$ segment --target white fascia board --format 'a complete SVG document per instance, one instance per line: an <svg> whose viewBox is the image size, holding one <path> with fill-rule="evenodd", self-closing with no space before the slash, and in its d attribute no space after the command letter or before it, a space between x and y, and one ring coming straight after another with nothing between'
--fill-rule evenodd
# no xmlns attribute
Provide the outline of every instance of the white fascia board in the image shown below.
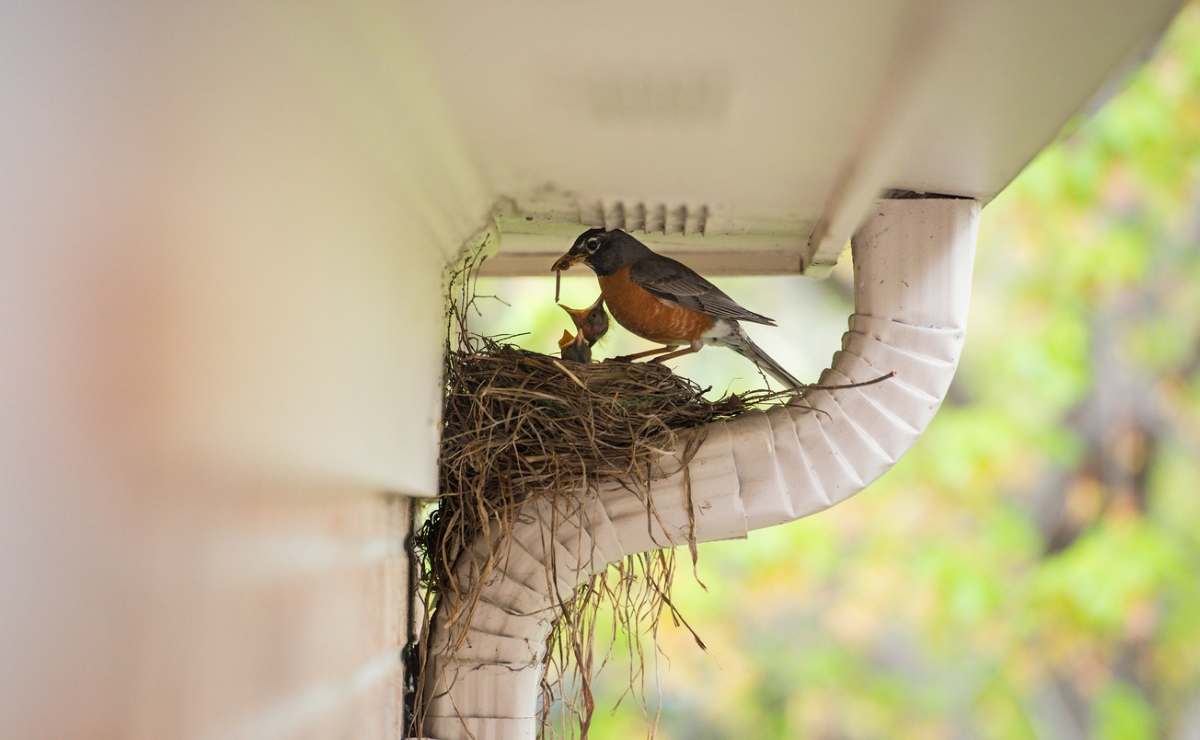
<svg viewBox="0 0 1200 740"><path fill-rule="evenodd" d="M686 250L706 274L825 273L841 254L873 201L889 188L970 197L986 203L1004 188L1068 121L1144 55L1182 4L1181 0L1061 0L1051 3L931 0L806 1L783 5L757 0L737 4L660 0L648 3L607 2L604 7L544 2L415 5L414 14L444 92L487 179L502 196L501 249L491 268L496 275L543 274L547 263L570 246L524 224L546 221L576 235L591 225L640 232L631 210L683 207L735 225L727 229L713 223L698 231L647 228L637 235L646 242L685 233ZM542 201L547 190L571 195L565 209ZM763 252L759 237L779 237L780 252Z"/></svg>

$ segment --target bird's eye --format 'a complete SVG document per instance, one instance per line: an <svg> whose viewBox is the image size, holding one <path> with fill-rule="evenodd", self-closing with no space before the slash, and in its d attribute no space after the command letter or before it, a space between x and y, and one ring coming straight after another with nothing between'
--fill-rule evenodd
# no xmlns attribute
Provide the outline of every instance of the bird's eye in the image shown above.
<svg viewBox="0 0 1200 740"><path fill-rule="evenodd" d="M599 240L595 238L590 238L585 243L585 247L589 253L594 253L597 249L599 245Z"/></svg>

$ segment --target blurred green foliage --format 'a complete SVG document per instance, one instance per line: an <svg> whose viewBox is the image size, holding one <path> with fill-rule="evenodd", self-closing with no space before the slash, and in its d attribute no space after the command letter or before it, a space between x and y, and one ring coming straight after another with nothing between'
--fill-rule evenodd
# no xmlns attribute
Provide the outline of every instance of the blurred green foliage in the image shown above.
<svg viewBox="0 0 1200 740"><path fill-rule="evenodd" d="M1046 150L982 215L970 329L963 361L949 399L918 446L871 489L819 516L751 535L749 541L702 545L699 574L707 591L688 576L678 578L676 602L709 647L704 654L682 628L660 633L659 690L648 685L649 716L629 697L608 711L628 687L628 675L616 657L599 679L594 740L641 737L660 706L659 739L877 738L934 740L966 738L1127 740L1200 737L1200 8L1192 6L1177 20L1156 54L1099 113ZM745 304L796 324L776 341L812 335L810 351L826 360L850 308L835 283L759 281L755 287L721 282ZM708 372L749 374L709 349L701 354ZM552 309L538 309L546 336L562 333ZM811 358L787 357L798 369L815 375ZM798 304L763 305L786 291ZM595 296L589 281L580 296L578 306Z"/></svg>

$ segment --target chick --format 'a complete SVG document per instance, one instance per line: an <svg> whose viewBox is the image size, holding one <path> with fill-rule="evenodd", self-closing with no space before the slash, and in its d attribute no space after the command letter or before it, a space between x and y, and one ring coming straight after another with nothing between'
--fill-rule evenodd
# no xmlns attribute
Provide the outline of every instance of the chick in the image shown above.
<svg viewBox="0 0 1200 740"><path fill-rule="evenodd" d="M565 330L563 336L559 341L560 352L563 359L571 360L583 363L588 363L591 359L591 349L586 340L582 332L578 335L572 335L569 331Z"/></svg>
<svg viewBox="0 0 1200 740"><path fill-rule="evenodd" d="M559 342L560 351L562 358L587 363L591 358L591 348L609 329L609 319L604 307L604 300L601 296L593 305L585 309L573 309L561 304L558 305L570 315L578 333L574 335L565 330Z"/></svg>
<svg viewBox="0 0 1200 740"><path fill-rule="evenodd" d="M573 322L589 347L594 346L598 340L606 334L609 328L609 318L604 306L604 299L602 295L593 305L585 309L573 309L561 304L558 305L570 315Z"/></svg>

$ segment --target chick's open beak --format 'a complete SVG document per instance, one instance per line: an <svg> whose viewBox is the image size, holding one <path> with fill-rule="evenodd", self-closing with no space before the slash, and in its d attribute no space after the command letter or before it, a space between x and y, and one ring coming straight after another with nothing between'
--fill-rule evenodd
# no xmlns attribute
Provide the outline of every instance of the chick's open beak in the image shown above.
<svg viewBox="0 0 1200 740"><path fill-rule="evenodd" d="M557 305L570 315L571 318L577 329L580 328L585 321L588 313L592 309L574 309L560 303Z"/></svg>
<svg viewBox="0 0 1200 740"><path fill-rule="evenodd" d="M568 252L554 262L551 271L559 271L569 269L570 267L583 261L586 255L580 254L573 254Z"/></svg>

